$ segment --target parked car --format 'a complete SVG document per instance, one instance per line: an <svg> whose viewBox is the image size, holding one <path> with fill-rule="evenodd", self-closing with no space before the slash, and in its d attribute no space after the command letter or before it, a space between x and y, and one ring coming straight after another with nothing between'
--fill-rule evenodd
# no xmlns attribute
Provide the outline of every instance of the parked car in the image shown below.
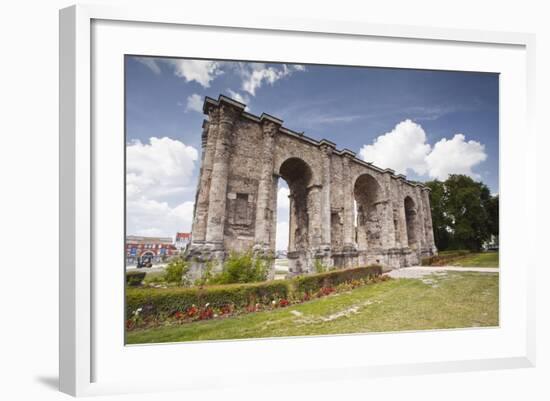
<svg viewBox="0 0 550 401"><path fill-rule="evenodd" d="M137 268L150 268L153 266L151 257L146 256L144 257L139 258L137 265Z"/></svg>

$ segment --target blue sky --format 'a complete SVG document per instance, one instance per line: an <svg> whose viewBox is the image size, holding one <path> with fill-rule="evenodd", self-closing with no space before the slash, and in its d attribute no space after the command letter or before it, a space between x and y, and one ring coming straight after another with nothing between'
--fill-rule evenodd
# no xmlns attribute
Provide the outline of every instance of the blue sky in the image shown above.
<svg viewBox="0 0 550 401"><path fill-rule="evenodd" d="M357 152L358 156L385 168L389 167L406 174L409 179L424 181L436 178L443 179L450 173L464 173L487 184L493 193L498 193L498 74L311 65L273 64L135 57L127 56L125 64L126 82L126 127L128 170L128 234L174 236L174 230L189 231L200 158L201 124L205 117L199 110L205 95L215 98L221 93L247 103L249 112L259 115L265 112L282 119L286 127L317 139L326 138L336 143L338 148L347 148ZM282 204L279 221L285 223L285 210Z"/></svg>

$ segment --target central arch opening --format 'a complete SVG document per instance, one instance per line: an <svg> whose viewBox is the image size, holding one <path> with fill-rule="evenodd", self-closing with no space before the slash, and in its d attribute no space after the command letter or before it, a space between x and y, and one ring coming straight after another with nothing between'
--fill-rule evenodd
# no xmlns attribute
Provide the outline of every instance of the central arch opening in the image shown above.
<svg viewBox="0 0 550 401"><path fill-rule="evenodd" d="M292 157L286 160L281 166L279 170L279 176L283 180L278 180L277 205L277 223L276 246L278 252L286 245L289 269L290 273L298 273L304 271L307 267L307 255L309 248L309 226L308 203L308 188L312 179L312 171L308 164L301 159ZM288 228L288 236L286 236L278 230ZM285 203L285 196L287 199Z"/></svg>
<svg viewBox="0 0 550 401"><path fill-rule="evenodd" d="M381 187L375 178L369 174L362 174L356 181L354 187L355 208L354 209L355 241L358 251L369 251L382 246L382 240L381 236L382 228L382 205L379 203L381 199L382 193Z"/></svg>

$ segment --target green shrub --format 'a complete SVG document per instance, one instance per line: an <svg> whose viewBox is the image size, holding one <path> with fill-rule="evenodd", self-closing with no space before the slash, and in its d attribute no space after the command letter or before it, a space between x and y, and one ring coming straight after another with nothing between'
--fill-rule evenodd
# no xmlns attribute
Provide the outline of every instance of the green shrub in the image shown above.
<svg viewBox="0 0 550 401"><path fill-rule="evenodd" d="M290 292L290 283L285 280L279 280L259 283L218 285L203 287L176 287L157 289L140 288L128 289L126 293L126 304L127 316L131 316L134 311L141 307L143 316L155 316L170 315L178 311L185 311L192 306L203 307L207 304L212 307L219 308L231 304L238 308L243 308L254 303L268 304L275 300L287 298Z"/></svg>
<svg viewBox="0 0 550 401"><path fill-rule="evenodd" d="M133 270L131 270L126 272L126 284L130 286L140 286L142 283L146 275L146 272Z"/></svg>
<svg viewBox="0 0 550 401"><path fill-rule="evenodd" d="M165 270L164 276L164 280L169 283L185 283L185 275L189 272L189 267L188 262L184 260L181 256L179 256L172 259L168 264Z"/></svg>
<svg viewBox="0 0 550 401"><path fill-rule="evenodd" d="M327 271L328 270L326 266L324 265L320 259L315 259L314 264L314 269L316 273L322 273Z"/></svg>
<svg viewBox="0 0 550 401"><path fill-rule="evenodd" d="M471 251L467 250L449 250L447 251L441 251L438 256L443 257L456 257L465 256L471 253Z"/></svg>
<svg viewBox="0 0 550 401"><path fill-rule="evenodd" d="M210 279L208 283L219 284L246 283L266 281L268 271L267 260L263 258L255 257L250 249L249 251L243 253L231 252L228 258L224 263L222 272L217 276Z"/></svg>
<svg viewBox="0 0 550 401"><path fill-rule="evenodd" d="M471 253L469 250L453 250L451 251L445 251L441 252L437 255L432 256L421 259L421 266L441 266L446 265L458 259Z"/></svg>
<svg viewBox="0 0 550 401"><path fill-rule="evenodd" d="M339 270L334 270L322 273L304 276L299 277L295 279L295 286L297 291L302 292L313 292L324 287L333 287L347 281L355 280L377 276L382 274L382 266L378 265L373 265L369 266Z"/></svg>

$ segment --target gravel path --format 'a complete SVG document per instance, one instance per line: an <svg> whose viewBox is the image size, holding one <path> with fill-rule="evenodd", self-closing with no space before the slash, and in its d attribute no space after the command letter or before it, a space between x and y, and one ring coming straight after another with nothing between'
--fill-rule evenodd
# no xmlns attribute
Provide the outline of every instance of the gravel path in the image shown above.
<svg viewBox="0 0 550 401"><path fill-rule="evenodd" d="M429 266L413 266L399 269L395 269L388 273L391 277L396 278L418 278L420 279L427 275L434 274L445 274L449 271L470 272L497 273L499 272L499 268L490 268L468 267L446 266L439 266L435 267Z"/></svg>

